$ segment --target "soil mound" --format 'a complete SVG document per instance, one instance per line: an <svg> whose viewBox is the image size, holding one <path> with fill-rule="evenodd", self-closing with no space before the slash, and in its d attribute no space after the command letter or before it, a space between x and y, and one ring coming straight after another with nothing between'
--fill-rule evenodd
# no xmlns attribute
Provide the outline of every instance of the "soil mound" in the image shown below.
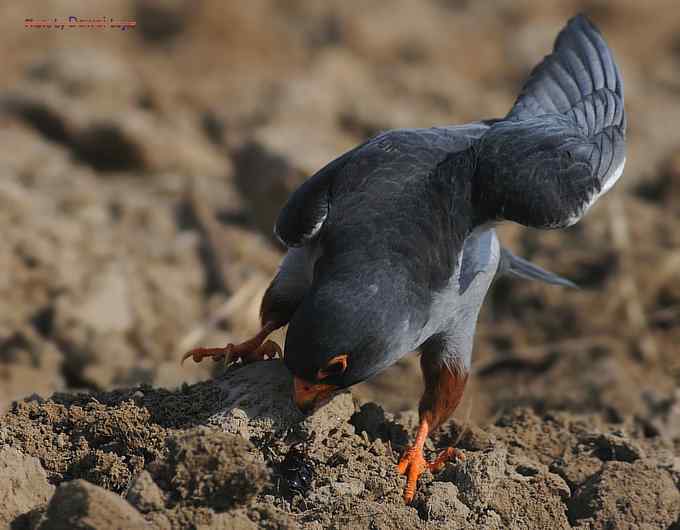
<svg viewBox="0 0 680 530"><path fill-rule="evenodd" d="M680 518L679 468L673 447L632 420L613 422L598 416L561 412L540 414L519 407L501 416L496 423L483 429L451 421L438 433L428 451L456 442L465 452L465 461L450 464L436 476L423 475L413 506L404 506L401 496L405 480L396 473L396 461L417 421L413 412L394 416L372 402L357 406L346 392L309 417L291 414L290 377L279 360L233 368L213 382L194 385L175 392L140 387L112 393L72 396L62 395L16 403L2 419L0 440L16 458L14 466L21 469L14 487L17 492L30 490L34 480L42 481L44 493L33 492L12 514L13 528L197 528L619 528L638 527L667 529ZM195 418L186 412L190 401L211 404ZM177 405L177 417L169 416L169 403ZM53 496L48 481L58 487Z"/></svg>

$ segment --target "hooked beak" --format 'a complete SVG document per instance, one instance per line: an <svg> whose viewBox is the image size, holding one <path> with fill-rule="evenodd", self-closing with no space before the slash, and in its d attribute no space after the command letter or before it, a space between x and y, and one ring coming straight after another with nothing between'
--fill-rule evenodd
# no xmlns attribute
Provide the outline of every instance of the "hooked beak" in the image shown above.
<svg viewBox="0 0 680 530"><path fill-rule="evenodd" d="M297 407L304 413L309 413L317 407L325 402L339 388L335 385L319 383L311 383L294 376L294 401Z"/></svg>

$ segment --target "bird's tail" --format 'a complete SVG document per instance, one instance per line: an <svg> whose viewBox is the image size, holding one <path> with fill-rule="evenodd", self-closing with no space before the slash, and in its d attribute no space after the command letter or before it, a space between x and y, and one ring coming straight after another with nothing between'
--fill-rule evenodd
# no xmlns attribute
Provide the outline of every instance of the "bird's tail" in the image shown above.
<svg viewBox="0 0 680 530"><path fill-rule="evenodd" d="M556 274L545 270L529 261L515 255L507 249L502 246L501 251L498 273L531 280L535 280L550 284L573 288L579 288L576 284L567 279Z"/></svg>

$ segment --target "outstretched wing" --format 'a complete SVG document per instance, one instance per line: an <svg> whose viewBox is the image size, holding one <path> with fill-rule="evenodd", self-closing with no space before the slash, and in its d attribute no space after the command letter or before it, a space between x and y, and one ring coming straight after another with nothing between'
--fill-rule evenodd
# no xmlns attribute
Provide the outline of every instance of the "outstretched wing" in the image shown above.
<svg viewBox="0 0 680 530"><path fill-rule="evenodd" d="M571 20L557 37L553 53L534 69L515 105L506 118L493 124L480 140L478 147L478 165L473 199L482 215L489 219L506 219L537 228L558 228L572 225L579 220L599 197L609 190L621 175L625 161L625 134L626 124L622 80L611 52L598 30L585 16L579 15Z"/></svg>
<svg viewBox="0 0 680 530"><path fill-rule="evenodd" d="M335 188L334 200L338 200L338 196L344 196L343 208L350 208L352 216L370 217L373 209L381 202L393 205L396 198L394 194L399 184L414 178L424 182L443 160L471 147L489 127L484 121L458 126L451 126L426 129L400 129L383 132L352 149L331 162L307 180L292 194L280 213L274 229L275 235L288 247L300 247L317 236L327 219L331 206L331 190ZM374 204L360 211L365 205L357 205L356 187L365 187L367 181L375 182L371 192L362 193L362 200L368 199ZM358 220L354 217L352 223Z"/></svg>

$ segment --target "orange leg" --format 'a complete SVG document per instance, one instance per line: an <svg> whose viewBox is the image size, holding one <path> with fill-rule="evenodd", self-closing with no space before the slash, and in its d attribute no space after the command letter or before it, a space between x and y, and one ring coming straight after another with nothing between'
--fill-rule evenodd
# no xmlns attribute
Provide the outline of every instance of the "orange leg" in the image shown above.
<svg viewBox="0 0 680 530"><path fill-rule="evenodd" d="M267 322L257 334L252 338L239 344L230 344L221 348L195 348L184 354L181 360L182 364L187 358L192 357L195 362L200 363L205 357L210 357L216 362L225 359L228 365L240 359L244 363L248 363L263 360L267 357L271 359L277 356L281 357L282 353L281 348L274 342L269 340L265 341L266 337L273 331L279 327L275 322Z"/></svg>
<svg viewBox="0 0 680 530"><path fill-rule="evenodd" d="M441 471L447 461L456 458L461 459L465 456L457 449L450 447L441 452L435 460L431 462L426 461L423 454L423 448L428 435L449 417L454 411L461 399L467 378L467 374L462 371L452 370L448 367L432 360L429 356L422 355L421 360L421 367L423 371L426 387L420 405L420 423L414 444L407 449L398 463L398 473L407 475L407 482L404 494L404 500L406 504L410 504L414 498L418 479L425 469L435 472Z"/></svg>

